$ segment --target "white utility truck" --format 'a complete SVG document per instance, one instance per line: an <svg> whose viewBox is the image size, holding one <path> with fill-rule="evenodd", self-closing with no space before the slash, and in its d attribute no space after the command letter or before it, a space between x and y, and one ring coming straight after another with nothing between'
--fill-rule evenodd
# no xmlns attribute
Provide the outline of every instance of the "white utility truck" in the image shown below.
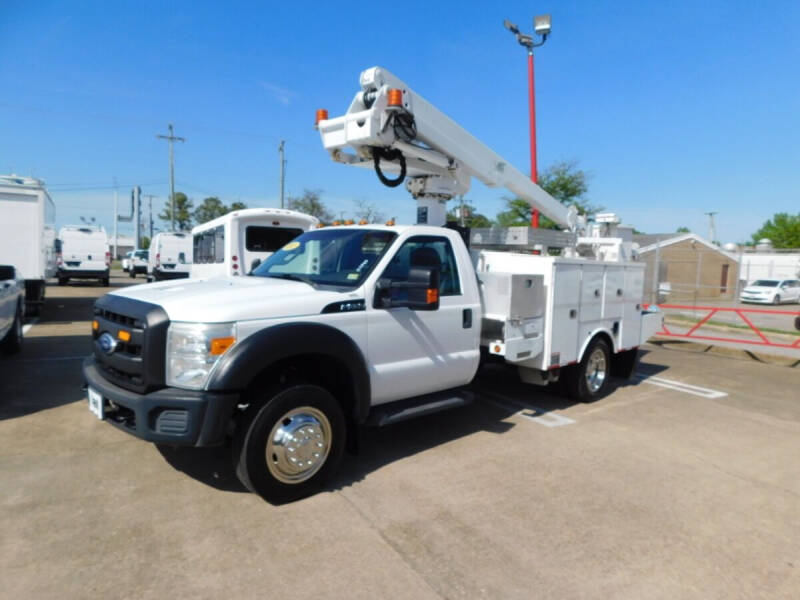
<svg viewBox="0 0 800 600"><path fill-rule="evenodd" d="M43 181L33 178L14 175L0 176L0 262L14 266L25 285L26 314L38 314L44 302L46 280L56 274L56 251L55 206L46 189Z"/></svg>
<svg viewBox="0 0 800 600"><path fill-rule="evenodd" d="M383 181L396 185L403 180L418 202L418 225L328 227L306 232L284 245L247 276L161 283L118 290L97 300L93 324L94 354L83 363L91 412L122 430L152 442L201 446L217 444L232 436L236 471L245 486L271 502L283 502L311 494L334 472L345 446L354 449L359 424L384 425L470 402L471 385L483 360L505 363L525 381L542 385L561 379L572 397L589 402L608 392L611 374L631 375L639 345L660 327L661 315L642 312L643 264L631 261L632 245L604 234L614 230L616 219L607 215L591 227L384 69L374 68L362 73L361 86L346 115L331 120L318 112L317 126L324 146L338 162L374 167ZM482 249L469 248L463 232L444 227L446 199L466 192L473 176L490 185L507 187L569 231L491 230L480 233Z"/></svg>
<svg viewBox="0 0 800 600"><path fill-rule="evenodd" d="M147 269L147 282L185 278L189 277L192 261L192 235L187 232L159 232L153 236L149 249L149 253Z"/></svg>
<svg viewBox="0 0 800 600"><path fill-rule="evenodd" d="M0 351L4 354L12 354L21 352L23 336L23 322L25 302L25 285L14 267L10 265L0 265Z"/></svg>
<svg viewBox="0 0 800 600"><path fill-rule="evenodd" d="M135 278L137 274L143 274L147 276L149 260L149 250L145 249L134 249L132 253L129 263L128 273L130 278Z"/></svg>
<svg viewBox="0 0 800 600"><path fill-rule="evenodd" d="M238 276L247 274L278 249L302 233L316 228L319 222L315 217L291 210L268 208L252 208L234 211L193 228L193 259L190 278L202 278L220 275Z"/></svg>
<svg viewBox="0 0 800 600"><path fill-rule="evenodd" d="M65 226L59 230L57 246L57 276L59 285L65 285L72 279L98 279L105 286L109 286L110 265L111 261L108 238L104 228L93 225L83 225L79 226Z"/></svg>

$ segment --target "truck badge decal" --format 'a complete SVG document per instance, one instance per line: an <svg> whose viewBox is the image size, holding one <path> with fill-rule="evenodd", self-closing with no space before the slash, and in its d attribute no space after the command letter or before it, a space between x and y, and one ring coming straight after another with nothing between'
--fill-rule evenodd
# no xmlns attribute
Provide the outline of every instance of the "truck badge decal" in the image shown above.
<svg viewBox="0 0 800 600"><path fill-rule="evenodd" d="M109 333L105 332L99 336L97 341L100 348L105 354L110 355L116 350L117 342Z"/></svg>

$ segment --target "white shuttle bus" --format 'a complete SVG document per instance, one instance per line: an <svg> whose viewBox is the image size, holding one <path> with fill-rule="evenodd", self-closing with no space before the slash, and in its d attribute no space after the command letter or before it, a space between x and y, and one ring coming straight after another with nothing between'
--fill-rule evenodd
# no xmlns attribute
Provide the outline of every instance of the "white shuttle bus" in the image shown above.
<svg viewBox="0 0 800 600"><path fill-rule="evenodd" d="M65 285L71 279L99 279L104 286L109 286L110 255L108 237L103 227L83 225L62 227L59 231L57 246L58 253L57 258L58 269L57 274L59 285Z"/></svg>
<svg viewBox="0 0 800 600"><path fill-rule="evenodd" d="M316 229L320 221L312 216L287 209L259 208L238 210L193 228L193 256L190 278L203 278L222 275L245 275L287 243L304 232Z"/></svg>
<svg viewBox="0 0 800 600"><path fill-rule="evenodd" d="M24 284L25 290L25 311L27 315L38 314L45 300L45 281L56 274L56 251L55 206L46 189L42 180L14 175L0 176L0 263L13 266Z"/></svg>
<svg viewBox="0 0 800 600"><path fill-rule="evenodd" d="M154 235L150 245L147 269L147 282L189 277L192 261L193 250L191 232L161 232Z"/></svg>

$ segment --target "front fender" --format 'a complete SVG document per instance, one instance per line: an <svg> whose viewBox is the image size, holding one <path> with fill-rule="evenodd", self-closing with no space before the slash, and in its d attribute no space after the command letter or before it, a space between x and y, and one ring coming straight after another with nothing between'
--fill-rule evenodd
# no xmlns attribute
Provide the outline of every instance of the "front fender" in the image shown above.
<svg viewBox="0 0 800 600"><path fill-rule="evenodd" d="M369 411L371 395L369 374L364 357L356 343L347 335L340 330L324 324L303 322L299 323L285 323L262 329L234 345L222 358L212 374L207 387L208 391L239 391L245 389L254 378L267 367L281 360L307 354L325 355L341 363L352 379L354 398L353 418L362 423Z"/></svg>

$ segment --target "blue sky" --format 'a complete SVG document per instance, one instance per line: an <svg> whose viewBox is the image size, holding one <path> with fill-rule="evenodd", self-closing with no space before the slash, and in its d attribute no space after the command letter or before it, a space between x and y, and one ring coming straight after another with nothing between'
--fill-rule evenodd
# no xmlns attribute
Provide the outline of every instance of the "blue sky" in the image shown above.
<svg viewBox="0 0 800 600"><path fill-rule="evenodd" d="M176 146L176 187L198 201L210 194L256 206L278 205L278 140L287 140L287 193L319 188L331 210L352 212L355 201L363 198L402 222L412 222L416 206L403 188L383 188L371 172L331 163L312 125L315 108L328 108L332 116L343 113L357 89L361 69L383 65L523 171L528 169L526 57L502 23L505 17L530 30L533 13L552 13L554 34L536 54L537 117L540 170L559 159L575 159L591 174L589 198L645 232L673 231L682 224L705 236L708 211L717 211L717 236L722 242L744 240L776 211L800 212L800 79L799 2L444 2L362 3L38 2L0 0L0 173L32 174L46 180L56 203L60 225L90 215L112 229L114 177L123 199L136 182L161 205L168 195L167 143L156 138L171 121L187 142ZM489 216L502 209L504 192L474 183L468 198Z"/></svg>

